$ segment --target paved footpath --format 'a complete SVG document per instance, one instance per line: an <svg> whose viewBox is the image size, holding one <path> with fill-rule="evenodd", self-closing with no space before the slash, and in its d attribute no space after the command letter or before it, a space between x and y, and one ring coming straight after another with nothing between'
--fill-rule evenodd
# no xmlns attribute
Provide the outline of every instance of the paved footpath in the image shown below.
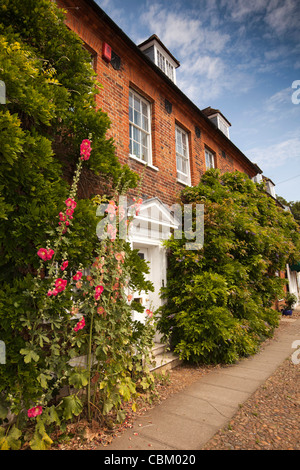
<svg viewBox="0 0 300 470"><path fill-rule="evenodd" d="M111 444L104 448L106 451L125 450L200 450L218 430L224 427L238 410L240 404L244 403L275 371L287 357L291 356L296 351L292 347L293 342L300 339L300 319L282 319L288 323L279 333L276 338L271 341L256 355L242 360L235 364L210 372L180 392L176 393L157 406L147 411L145 415L137 418L133 427L114 439Z"/></svg>

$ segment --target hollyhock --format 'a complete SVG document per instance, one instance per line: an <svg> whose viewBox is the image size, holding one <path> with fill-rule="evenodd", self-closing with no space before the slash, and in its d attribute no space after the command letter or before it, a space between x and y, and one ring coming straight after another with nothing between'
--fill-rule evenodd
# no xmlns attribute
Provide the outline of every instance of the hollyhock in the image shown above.
<svg viewBox="0 0 300 470"><path fill-rule="evenodd" d="M81 160L87 160L90 158L91 148L91 143L89 139L84 139L81 144L80 146L80 150Z"/></svg>
<svg viewBox="0 0 300 470"><path fill-rule="evenodd" d="M110 237L111 241L113 242L115 240L116 236L117 230L112 224L108 224L107 227L107 232Z"/></svg>
<svg viewBox="0 0 300 470"><path fill-rule="evenodd" d="M58 278L55 282L55 287L58 292L63 292L61 291L65 290L67 284L67 280L61 279L63 278Z"/></svg>
<svg viewBox="0 0 300 470"><path fill-rule="evenodd" d="M35 417L42 414L42 408L41 406L37 406L27 410L28 417Z"/></svg>
<svg viewBox="0 0 300 470"><path fill-rule="evenodd" d="M40 258L45 261L47 260L47 250L44 248L40 248L37 253Z"/></svg>
<svg viewBox="0 0 300 470"><path fill-rule="evenodd" d="M59 214L60 221L66 221L67 218L66 215L61 212Z"/></svg>
<svg viewBox="0 0 300 470"><path fill-rule="evenodd" d="M81 279L83 274L81 271L77 271L77 273L73 276L73 280L77 281Z"/></svg>
<svg viewBox="0 0 300 470"><path fill-rule="evenodd" d="M83 316L82 318L76 325L73 330L76 332L79 330L84 328L85 326L85 320Z"/></svg>
<svg viewBox="0 0 300 470"><path fill-rule="evenodd" d="M153 315L153 312L149 309L146 309L146 313L150 319Z"/></svg>
<svg viewBox="0 0 300 470"><path fill-rule="evenodd" d="M63 272L64 268L65 270L68 265L68 261L64 261L62 264L61 269Z"/></svg>
<svg viewBox="0 0 300 470"><path fill-rule="evenodd" d="M66 206L72 208L70 209L75 209L77 204L75 200L69 197L65 202Z"/></svg>
<svg viewBox="0 0 300 470"><path fill-rule="evenodd" d="M117 261L122 261L123 260L123 256L122 253L117 253L116 252L115 257Z"/></svg>
<svg viewBox="0 0 300 470"><path fill-rule="evenodd" d="M128 302L130 302L132 300L133 296L132 294L129 294L127 297Z"/></svg>
<svg viewBox="0 0 300 470"><path fill-rule="evenodd" d="M99 300L100 297L104 289L103 286L99 285L95 287L95 292L94 296L95 300Z"/></svg>
<svg viewBox="0 0 300 470"><path fill-rule="evenodd" d="M54 250L50 249L47 251L47 260L51 260L54 254Z"/></svg>
<svg viewBox="0 0 300 470"><path fill-rule="evenodd" d="M74 209L70 207L70 209L69 207L66 211L66 214L70 219L73 218Z"/></svg>
<svg viewBox="0 0 300 470"><path fill-rule="evenodd" d="M45 261L50 260L51 260L52 257L54 253L55 252L51 249L48 250L44 248L40 248L37 253L40 258Z"/></svg>
<svg viewBox="0 0 300 470"><path fill-rule="evenodd" d="M104 308L101 306L97 308L97 313L99 314L103 314L104 312Z"/></svg>

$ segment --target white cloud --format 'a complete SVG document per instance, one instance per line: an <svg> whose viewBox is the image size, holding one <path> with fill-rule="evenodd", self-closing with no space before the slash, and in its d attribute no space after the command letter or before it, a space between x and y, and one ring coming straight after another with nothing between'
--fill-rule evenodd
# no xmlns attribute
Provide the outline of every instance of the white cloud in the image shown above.
<svg viewBox="0 0 300 470"><path fill-rule="evenodd" d="M254 162L258 164L262 168L267 170L271 168L274 168L289 164L292 165L296 160L299 161L300 159L300 139L297 135L296 137L292 137L275 144L265 147L257 147L250 149L246 151L246 155Z"/></svg>
<svg viewBox="0 0 300 470"><path fill-rule="evenodd" d="M204 15L198 14L194 15L192 9L187 13L184 8L176 8L176 2L172 3L172 10L162 6L165 4L156 2L158 3L151 3L146 11L141 15L140 19L145 26L152 32L157 34L170 50L177 49L180 53L189 55L195 51L203 53L207 52L219 54L225 47L230 38L229 34L222 33L216 28L209 27L204 24Z"/></svg>
<svg viewBox="0 0 300 470"><path fill-rule="evenodd" d="M296 34L299 39L300 13L299 4L298 0L288 0L280 1L274 0L269 3L265 20L268 26L279 36L283 35L288 32L289 36Z"/></svg>

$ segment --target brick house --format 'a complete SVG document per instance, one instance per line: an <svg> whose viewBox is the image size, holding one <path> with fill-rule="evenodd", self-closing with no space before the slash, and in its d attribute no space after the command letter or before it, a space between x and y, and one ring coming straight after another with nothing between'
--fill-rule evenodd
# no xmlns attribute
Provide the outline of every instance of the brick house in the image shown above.
<svg viewBox="0 0 300 470"><path fill-rule="evenodd" d="M114 139L118 158L122 164L127 164L130 168L143 176L142 196L143 202L139 218L138 231L130 238L133 248L138 248L142 257L150 262L150 278L154 284L155 292L148 295L141 294L141 302L148 308L156 308L160 305L159 290L166 282L166 258L165 251L161 244L161 238L168 237L172 228L176 225L176 220L168 208L177 201L179 192L187 185L197 185L206 170L213 167L225 171L241 171L253 179L260 179L262 171L243 154L230 139L229 134L230 123L220 110L208 107L201 110L176 86L176 69L181 65L155 34L141 44L137 46L93 0L57 0L58 5L66 10L66 25L80 36L90 54L100 83L103 87L97 97L97 106L107 113L111 121L111 127L107 134ZM142 228L150 222L154 228L154 236L145 235ZM163 233L163 237L156 236Z"/></svg>

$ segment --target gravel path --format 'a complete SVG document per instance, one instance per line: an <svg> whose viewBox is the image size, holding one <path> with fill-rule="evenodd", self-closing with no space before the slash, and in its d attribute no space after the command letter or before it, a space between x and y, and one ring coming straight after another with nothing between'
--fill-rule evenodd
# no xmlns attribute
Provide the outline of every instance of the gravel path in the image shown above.
<svg viewBox="0 0 300 470"><path fill-rule="evenodd" d="M242 405L240 409L224 429L220 430L205 446L202 450L300 450L300 390L299 386L300 370L300 364L294 364L289 357L264 384L253 394L249 400ZM300 312L295 312L294 318L300 316ZM286 323L282 322L279 329L284 328Z"/></svg>

